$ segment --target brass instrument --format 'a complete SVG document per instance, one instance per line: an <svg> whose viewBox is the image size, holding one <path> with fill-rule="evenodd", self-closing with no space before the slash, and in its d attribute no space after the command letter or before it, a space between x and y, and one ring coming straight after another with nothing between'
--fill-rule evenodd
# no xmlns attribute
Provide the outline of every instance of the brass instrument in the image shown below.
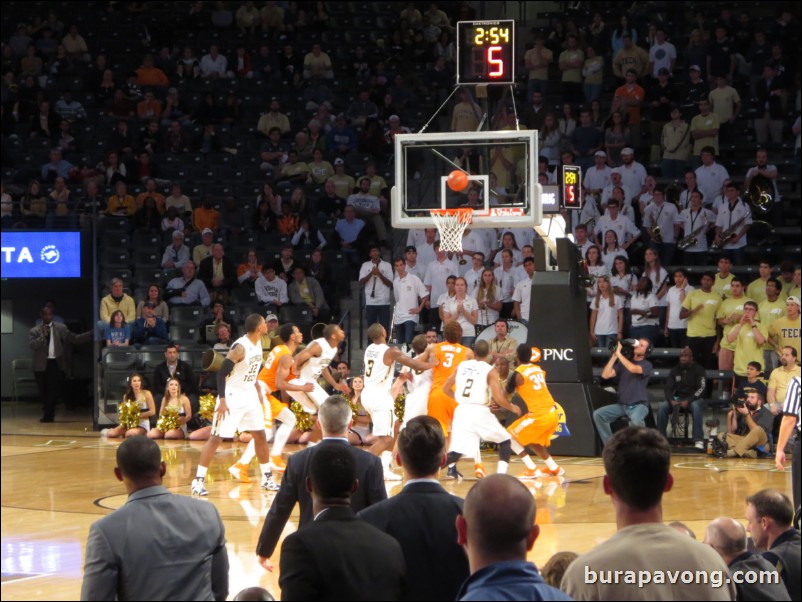
<svg viewBox="0 0 802 602"><path fill-rule="evenodd" d="M696 245L698 242L698 236L704 232L708 225L707 219L705 214L705 219L702 225L694 230L688 235L682 238L677 244L677 248L684 251L686 249Z"/></svg>
<svg viewBox="0 0 802 602"><path fill-rule="evenodd" d="M774 182L765 175L759 173L750 180L749 186L744 196L745 199L752 208L754 213L758 215L763 216L770 214L774 207L775 202L774 195Z"/></svg>
<svg viewBox="0 0 802 602"><path fill-rule="evenodd" d="M745 221L751 215L746 214L725 230L721 232L720 236L717 237L710 246L710 250L716 251L721 249L731 237L735 236Z"/></svg>
<svg viewBox="0 0 802 602"><path fill-rule="evenodd" d="M219 371L226 357L212 349L208 349L203 353L201 366L203 371L208 372L215 372Z"/></svg>
<svg viewBox="0 0 802 602"><path fill-rule="evenodd" d="M660 225L654 224L650 229L650 233L652 241L653 242L658 244L663 242Z"/></svg>

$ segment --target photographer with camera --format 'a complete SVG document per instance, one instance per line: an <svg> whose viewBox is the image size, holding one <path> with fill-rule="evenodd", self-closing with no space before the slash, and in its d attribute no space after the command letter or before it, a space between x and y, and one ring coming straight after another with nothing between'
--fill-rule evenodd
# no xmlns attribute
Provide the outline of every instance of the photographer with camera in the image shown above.
<svg viewBox="0 0 802 602"><path fill-rule="evenodd" d="M617 419L626 416L632 425L645 426L645 420L650 411L649 400L646 388L653 371L653 365L645 359L652 346L648 339L625 339L617 344L614 352L602 371L602 378L606 379L619 378L618 389L619 403L605 406L594 411L593 418L603 446L612 435L611 423Z"/></svg>
<svg viewBox="0 0 802 602"><path fill-rule="evenodd" d="M765 398L763 394L751 389L747 395L746 402L742 404L736 400L727 416L727 432L725 437L726 447L718 445L714 446L714 453L719 457L736 457L757 458L757 447L767 445L773 424L774 416L769 409L764 406Z"/></svg>

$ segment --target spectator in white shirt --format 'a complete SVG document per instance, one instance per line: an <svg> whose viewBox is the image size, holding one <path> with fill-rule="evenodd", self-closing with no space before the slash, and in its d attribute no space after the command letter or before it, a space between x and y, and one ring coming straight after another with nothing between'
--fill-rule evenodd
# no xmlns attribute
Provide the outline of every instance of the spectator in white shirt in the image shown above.
<svg viewBox="0 0 802 602"><path fill-rule="evenodd" d="M608 276L600 276L597 280L597 292L590 306L591 312L589 329L590 339L592 346L608 348L611 343L623 338L624 318L624 310L619 296L614 293L612 285Z"/></svg>
<svg viewBox="0 0 802 602"><path fill-rule="evenodd" d="M365 297L365 313L366 323L370 325L379 322L389 333L390 329L391 305L391 293L393 285L393 274L392 267L388 262L381 260L381 253L379 245L374 243L370 245L369 254L370 260L362 264L359 274L359 284L364 287Z"/></svg>
<svg viewBox="0 0 802 602"><path fill-rule="evenodd" d="M203 78L213 79L222 78L232 78L234 74L227 69L227 61L226 57L220 54L217 45L211 45L209 49L209 53L203 56L200 62L200 71Z"/></svg>
<svg viewBox="0 0 802 602"><path fill-rule="evenodd" d="M423 241L414 245L417 253L417 263L424 276L428 265L436 260L436 253L434 247L435 242L439 240L437 235L438 233L436 228L427 228L422 231L423 235Z"/></svg>
<svg viewBox="0 0 802 602"><path fill-rule="evenodd" d="M473 295L477 302L479 309L479 319L477 325L482 330L494 324L498 321L502 304L498 284L492 269L484 268L481 274L481 279L474 291Z"/></svg>
<svg viewBox="0 0 802 602"><path fill-rule="evenodd" d="M272 264L264 267L263 271L256 280L254 286L255 293L260 303L266 305L269 311L277 314L280 307L289 302L286 282L282 279L277 277L275 268Z"/></svg>
<svg viewBox="0 0 802 602"><path fill-rule="evenodd" d="M637 193L636 191L628 189L624 186L621 174L617 169L611 170L611 182L602 190L600 200L601 208L605 209L608 203L611 198L617 198L621 207L625 208L633 206L633 200Z"/></svg>
<svg viewBox="0 0 802 602"><path fill-rule="evenodd" d="M574 228L574 242L580 252L581 257L585 257L588 248L594 244L593 241L588 238L588 228L582 221Z"/></svg>
<svg viewBox="0 0 802 602"><path fill-rule="evenodd" d="M447 322L455 320L459 323L462 328L462 333L461 344L467 347L471 347L476 337L475 326L478 319L478 305L475 299L467 294L467 283L463 277L457 277L454 282L454 288L455 294L453 298L449 298L443 305L443 321Z"/></svg>
<svg viewBox="0 0 802 602"><path fill-rule="evenodd" d="M697 185L698 189L702 192L704 204L710 206L721 189L725 180L730 177L726 169L715 161L715 149L710 146L702 147L700 156L702 163L694 172L696 176Z"/></svg>
<svg viewBox="0 0 802 602"><path fill-rule="evenodd" d="M725 188L726 203L719 209L716 221L716 239L722 251L722 255L729 257L735 265L744 265L744 248L747 243L747 233L752 223L751 211L745 202L740 198L737 186L731 182ZM721 239L723 234L734 228L735 232L725 240Z"/></svg>
<svg viewBox="0 0 802 602"><path fill-rule="evenodd" d="M622 164L617 168L620 172L622 176L622 182L625 189L633 192L636 197L645 192L645 181L647 174L646 170L642 164L634 160L634 149L627 147L621 150Z"/></svg>
<svg viewBox="0 0 802 602"><path fill-rule="evenodd" d="M640 235L640 231L629 217L620 214L620 205L618 200L614 198L608 202L608 207L609 215L603 215L597 221L595 231L596 244L601 248L602 244L601 235L609 230L615 230L622 248L626 250Z"/></svg>
<svg viewBox="0 0 802 602"><path fill-rule="evenodd" d="M693 266L706 265L708 253L707 231L714 227L717 218L713 211L703 207L701 191L695 190L690 194L690 206L682 211L678 217L678 221L683 231L683 239L687 239L682 256L683 264Z"/></svg>
<svg viewBox="0 0 802 602"><path fill-rule="evenodd" d="M474 252L471 256L471 266L464 274L468 287L468 294L473 295L477 287L478 286L484 270L484 264L485 254L481 252Z"/></svg>
<svg viewBox="0 0 802 602"><path fill-rule="evenodd" d="M599 150L594 155L595 166L587 170L583 182L583 186L587 194L600 195L603 189L612 182L611 175L613 171L606 163L607 157L605 151Z"/></svg>
<svg viewBox="0 0 802 602"><path fill-rule="evenodd" d="M643 219L643 225L650 237L649 247L657 251L662 265L671 265L675 250L675 235L678 228L678 213L676 205L665 202L664 193L661 189L655 189L653 200L644 210Z"/></svg>
<svg viewBox="0 0 802 602"><path fill-rule="evenodd" d="M415 328L419 322L420 315L424 310L429 297L428 292L422 282L417 275L408 272L404 258L397 258L394 262L396 273L393 282L393 289L395 301L394 326L395 330L394 336L397 343L406 345L408 349L415 335Z"/></svg>
<svg viewBox="0 0 802 602"><path fill-rule="evenodd" d="M662 27L658 26L655 32L654 42L649 51L649 72L654 79L657 79L659 70L662 68L668 69L669 73L673 72L674 67L676 62L677 54L675 46L666 40L666 34Z"/></svg>
<svg viewBox="0 0 802 602"><path fill-rule="evenodd" d="M668 339L671 348L684 348L687 344L687 318L683 319L680 318L680 313L682 309L682 304L685 299L695 288L688 283L686 272L683 268L679 268L674 271L673 277L675 285L671 287L666 295L667 311L667 319L663 335Z"/></svg>
<svg viewBox="0 0 802 602"><path fill-rule="evenodd" d="M620 247L616 231L614 230L607 230L604 235L605 244L602 253L602 260L609 273L612 273L616 258L623 257L628 260L628 254L626 250Z"/></svg>
<svg viewBox="0 0 802 602"><path fill-rule="evenodd" d="M405 272L416 275L422 282L425 275L426 266L420 263L417 258L417 248L413 245L408 245L405 249L404 257L405 259Z"/></svg>
<svg viewBox="0 0 802 602"><path fill-rule="evenodd" d="M527 276L516 284L512 297L514 305L513 316L524 324L528 326L530 316L531 294L532 282L535 269L535 261L533 257L527 257L524 261L523 266Z"/></svg>
<svg viewBox="0 0 802 602"><path fill-rule="evenodd" d="M484 256L488 255L490 251L490 247L487 243L487 239L480 230L466 228L462 238L462 247L463 251L454 254L454 259L458 260L462 267L460 272L466 272L469 268L468 259L472 257L475 253L480 253Z"/></svg>
<svg viewBox="0 0 802 602"><path fill-rule="evenodd" d="M181 269L186 262L190 261L190 250L188 246L184 245L184 236L183 232L179 230L175 230L172 235L172 244L167 246L163 255L161 263L161 267L167 270Z"/></svg>
<svg viewBox="0 0 802 602"><path fill-rule="evenodd" d="M656 344L660 333L659 328L659 315L658 300L652 292L653 288L652 281L644 275L638 282L635 295L631 298L631 304L632 326L628 335L632 338L646 338L654 345Z"/></svg>
<svg viewBox="0 0 802 602"><path fill-rule="evenodd" d="M513 264L513 252L509 249L504 249L501 253L501 265L495 268L494 275L498 283L502 304L500 315L501 318L508 319L512 317L514 307L514 303L512 298L517 281L518 273Z"/></svg>
<svg viewBox="0 0 802 602"><path fill-rule="evenodd" d="M435 261L428 264L424 279L424 283L429 293L430 319L429 323L434 325L439 329L441 321L440 314L440 298L446 291L446 281L449 276L454 276L458 275L458 267L456 263L449 259L445 251L440 250L440 242L437 241L433 243L436 256Z"/></svg>

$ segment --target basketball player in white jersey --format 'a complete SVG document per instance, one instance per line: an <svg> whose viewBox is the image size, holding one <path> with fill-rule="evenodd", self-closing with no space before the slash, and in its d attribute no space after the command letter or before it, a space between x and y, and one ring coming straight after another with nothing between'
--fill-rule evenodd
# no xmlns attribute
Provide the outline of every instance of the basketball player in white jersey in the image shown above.
<svg viewBox="0 0 802 602"><path fill-rule="evenodd" d="M192 483L191 491L193 495L205 496L209 493L203 485L208 467L219 445L223 438L232 438L237 430L248 431L252 434L262 475L262 489L277 490L278 486L271 477L269 453L265 430L261 391L257 382L257 377L262 364L261 336L267 333L267 326L264 317L258 314L250 314L245 321L246 335L236 340L229 351L217 375L218 398L210 437L202 449L196 476Z"/></svg>
<svg viewBox="0 0 802 602"><path fill-rule="evenodd" d="M502 444L510 439L510 434L498 421L490 410L491 397L496 404L518 415L521 410L509 401L501 386L497 371L487 360L489 353L489 344L485 341L478 341L474 347L475 359L463 361L444 385L444 390L447 395L454 397L458 404L454 413L450 446L447 458L447 465L455 464L463 454L475 457L475 476L482 479L487 475L481 462L480 447L481 440ZM498 472L505 473L511 454L510 445L500 445L499 452L500 458Z"/></svg>
<svg viewBox="0 0 802 602"><path fill-rule="evenodd" d="M406 383L407 391L405 399L405 408L402 428L410 420L418 416L427 414L428 400L432 385L432 369L416 370L405 367L401 372L390 393L394 398L401 394L403 387ZM428 344L426 335L420 334L414 337L411 345L416 359L429 362L433 356L433 345Z"/></svg>
<svg viewBox="0 0 802 602"><path fill-rule="evenodd" d="M394 399L390 392L393 382L395 362L397 362L414 370L428 370L434 365L418 359L413 359L404 354L399 348L391 347L386 344L386 330L381 324L375 323L368 328L368 337L371 343L364 352L364 389L360 399L363 406L368 413L373 424L372 434L377 439L368 451L381 458L384 469L385 480L401 480L401 476L391 471L392 451L394 440Z"/></svg>
<svg viewBox="0 0 802 602"><path fill-rule="evenodd" d="M329 324L324 328L322 337L314 340L302 351L295 356L292 372L300 376L288 382L294 385L302 385L311 384L314 388L310 391L287 391L288 395L294 400L300 403L304 410L309 414L316 415L319 408L329 395L319 384L318 379L322 376L336 390L342 393L349 393L350 389L345 382L336 382L330 371L329 366L337 353L339 344L345 339L345 332L336 324ZM315 426L310 437L310 442L317 442L323 436L316 421Z"/></svg>

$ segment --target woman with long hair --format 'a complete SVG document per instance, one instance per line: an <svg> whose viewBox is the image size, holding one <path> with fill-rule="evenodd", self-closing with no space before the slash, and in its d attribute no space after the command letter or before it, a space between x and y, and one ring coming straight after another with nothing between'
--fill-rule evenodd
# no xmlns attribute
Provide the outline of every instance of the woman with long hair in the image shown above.
<svg viewBox="0 0 802 602"><path fill-rule="evenodd" d="M479 313L478 306L476 300L468 296L467 291L467 281L462 276L455 279L455 296L452 298L448 298L442 307L443 315L443 323L455 320L459 323L462 328L462 337L460 343L467 347L471 347L476 337L475 325L478 321Z"/></svg>
<svg viewBox="0 0 802 602"><path fill-rule="evenodd" d="M621 150L629 144L630 131L626 124L626 119L625 114L621 111L616 111L611 114L610 121L610 126L605 130L604 143L608 159L608 163L612 168L621 165Z"/></svg>
<svg viewBox="0 0 802 602"><path fill-rule="evenodd" d="M630 26L627 14L622 14L620 18L618 27L613 32L611 38L611 44L613 57L624 46L623 37L627 34L631 39L633 44L636 44L638 39L637 30Z"/></svg>
<svg viewBox="0 0 802 602"><path fill-rule="evenodd" d="M549 112L545 115L543 125L538 133L540 154L548 158L549 165L556 165L559 163L560 147L562 137L554 114Z"/></svg>
<svg viewBox="0 0 802 602"><path fill-rule="evenodd" d="M298 230L293 235L291 241L294 248L306 251L314 249L322 249L327 245L327 240L319 230L313 226L308 217L301 217Z"/></svg>
<svg viewBox="0 0 802 602"><path fill-rule="evenodd" d="M560 151L570 151L572 147L571 144L571 136L577 125L576 118L575 120L573 106L569 103L564 103L562 107L562 113L558 121L558 127L561 139L560 146Z"/></svg>
<svg viewBox="0 0 802 602"><path fill-rule="evenodd" d="M35 228L44 226L47 210L48 203L47 198L43 193L41 184L38 180L34 179L29 182L26 192L20 199L20 207L24 222L29 227Z"/></svg>
<svg viewBox="0 0 802 602"><path fill-rule="evenodd" d="M281 196L276 194L273 189L273 185L269 182L265 181L256 200L257 206L264 201L268 201L268 206L271 212L276 215L280 213L280 211L282 200Z"/></svg>
<svg viewBox="0 0 802 602"><path fill-rule="evenodd" d="M670 286L669 275L666 269L662 267L658 254L654 249L648 248L644 254L644 270L642 275L649 278L652 283L652 289L658 301L659 313L659 322L662 327L665 323L667 302L666 295ZM654 339L652 342L657 343Z"/></svg>
<svg viewBox="0 0 802 602"><path fill-rule="evenodd" d="M115 347L128 346L130 341L131 335L130 325L126 324L125 316L121 310L115 310L111 315L109 319L109 324L105 329L104 338L108 347Z"/></svg>
<svg viewBox="0 0 802 602"><path fill-rule="evenodd" d="M481 276L472 294L476 300L478 305L479 315L476 327L477 332L494 324L499 317L502 304L502 299L494 273L492 269L486 268L482 271Z"/></svg>
<svg viewBox="0 0 802 602"><path fill-rule="evenodd" d="M614 292L608 276L599 276L597 280L597 292L591 304L591 312L589 329L591 345L606 348L612 343L623 338L624 317L621 302Z"/></svg>
<svg viewBox="0 0 802 602"><path fill-rule="evenodd" d="M160 318L166 322L169 320L169 308L163 299L161 290L158 284L152 282L147 288L146 298L138 302L136 311L137 317L142 317L143 313L143 307L145 302L149 302L154 304L154 316Z"/></svg>
<svg viewBox="0 0 802 602"><path fill-rule="evenodd" d="M271 209L271 204L269 200L265 199L259 202L252 215L251 221L252 229L257 232L263 233L272 232L275 228L275 217Z"/></svg>
<svg viewBox="0 0 802 602"><path fill-rule="evenodd" d="M123 425L119 425L107 431L106 436L110 438L128 437L146 434L150 428L150 423L149 418L156 414L154 400L150 391L143 388L143 380L141 375L135 372L129 378L129 385L127 390L123 397L123 402L133 402L138 404L140 408L139 421L138 426L130 428Z"/></svg>
<svg viewBox="0 0 802 602"><path fill-rule="evenodd" d="M494 261L498 265L500 265L500 261L495 261L496 258L503 250L509 250L512 254L514 266L519 266L523 260L523 256L521 251L518 247L516 238L514 233L509 231L505 231L502 236L499 247L492 252L490 257L490 261Z"/></svg>
<svg viewBox="0 0 802 602"><path fill-rule="evenodd" d="M351 388L353 392L351 397L345 396L349 401L351 406L357 408L353 415L353 424L348 434L348 438L351 445L361 446L366 445L371 445L376 441L376 437L371 434L370 419L361 402L361 395L364 389L364 378L360 375L355 375L351 381Z"/></svg>
<svg viewBox="0 0 802 602"><path fill-rule="evenodd" d="M192 418L192 411L189 398L181 392L181 386L179 380L175 378L170 378L166 384L164 396L160 405L159 416L161 417L168 408L178 413L178 423L177 428L162 431L158 426L151 429L147 434L148 438L155 439L186 439L187 431L186 423Z"/></svg>
<svg viewBox="0 0 802 602"><path fill-rule="evenodd" d="M690 31L688 45L685 52L685 64L689 67L695 65L701 67L703 74L706 70L706 59L708 51L708 47L706 41L706 32L699 28L695 28ZM689 74L686 78L690 78Z"/></svg>
<svg viewBox="0 0 802 602"><path fill-rule="evenodd" d="M627 256L620 255L615 258L611 274L610 281L613 291L621 303L624 315L624 333L628 334L631 323L631 317L629 309L630 304L630 300L636 289L638 279L636 275L631 272L629 262Z"/></svg>
<svg viewBox="0 0 802 602"><path fill-rule="evenodd" d="M648 338L654 346L660 335L658 312L658 300L652 291L653 287L652 282L647 276L642 276L638 282L635 293L631 299L632 326L629 333L631 338Z"/></svg>
<svg viewBox="0 0 802 602"><path fill-rule="evenodd" d="M611 229L606 231L604 235L604 246L602 254L602 259L608 271L612 274L615 260L622 255L626 259L628 259L628 255L625 249L620 247L617 232Z"/></svg>
<svg viewBox="0 0 802 602"><path fill-rule="evenodd" d="M588 275L597 279L601 276L608 276L608 271L603 261L600 248L596 245L592 245L586 249L585 255L584 265ZM587 300L589 306L597 292L597 284L595 281L591 286L586 287Z"/></svg>
<svg viewBox="0 0 802 602"><path fill-rule="evenodd" d="M238 282L242 285L253 287L256 281L262 273L263 269L263 265L259 261L256 249L249 249L246 254L245 261L238 266L237 271Z"/></svg>

